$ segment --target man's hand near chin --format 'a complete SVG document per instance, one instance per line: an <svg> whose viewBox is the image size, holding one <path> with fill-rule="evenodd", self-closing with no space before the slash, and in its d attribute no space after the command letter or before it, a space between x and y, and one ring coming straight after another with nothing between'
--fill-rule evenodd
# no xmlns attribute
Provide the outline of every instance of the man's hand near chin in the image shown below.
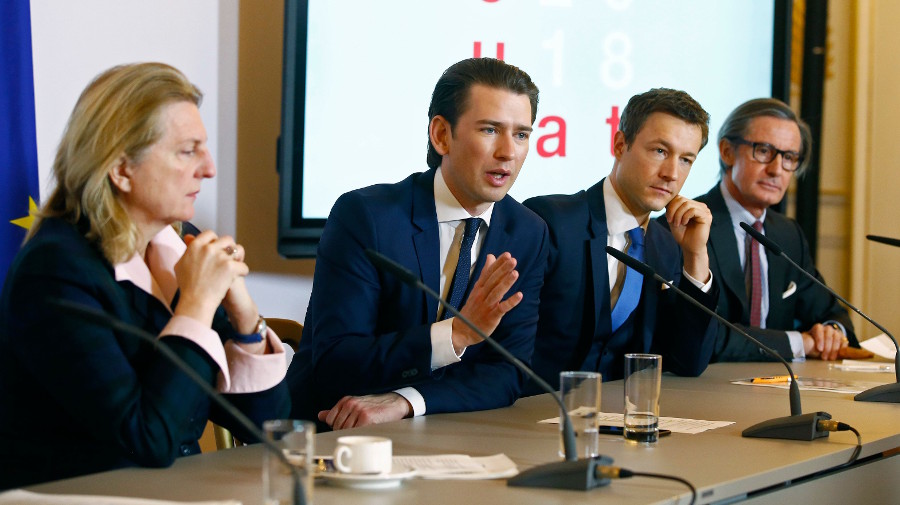
<svg viewBox="0 0 900 505"><path fill-rule="evenodd" d="M328 424L332 429L337 430L389 422L402 419L412 414L412 408L408 401L396 392L375 395L357 396L344 396L333 408L318 412L318 419Z"/></svg>
<svg viewBox="0 0 900 505"><path fill-rule="evenodd" d="M677 195L666 207L666 218L673 236L682 249L684 260L684 270L693 278L706 284L710 277L709 261L706 246L709 236L712 219L712 213L705 204Z"/></svg>

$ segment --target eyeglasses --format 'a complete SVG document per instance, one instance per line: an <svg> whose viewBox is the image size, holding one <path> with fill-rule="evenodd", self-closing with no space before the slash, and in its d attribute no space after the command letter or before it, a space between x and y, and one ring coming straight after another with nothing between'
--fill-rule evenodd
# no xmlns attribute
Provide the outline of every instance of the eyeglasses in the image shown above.
<svg viewBox="0 0 900 505"><path fill-rule="evenodd" d="M793 172L797 170L804 159L797 151L786 151L778 149L771 144L760 142L752 142L742 138L736 137L726 137L729 141L735 144L740 144L752 146L752 156L755 161L762 163L769 163L773 161L778 154L782 154L782 168L789 172Z"/></svg>

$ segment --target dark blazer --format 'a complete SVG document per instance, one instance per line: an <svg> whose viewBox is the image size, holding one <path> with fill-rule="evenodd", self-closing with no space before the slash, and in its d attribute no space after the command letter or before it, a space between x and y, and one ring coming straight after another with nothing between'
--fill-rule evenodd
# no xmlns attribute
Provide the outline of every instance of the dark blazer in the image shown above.
<svg viewBox="0 0 900 505"><path fill-rule="evenodd" d="M313 289L300 345L287 374L294 401L294 416L313 419L319 410L330 409L342 396L382 393L406 386L414 386L425 399L427 414L496 408L512 404L519 396L524 375L484 343L468 347L460 362L432 371L430 329L438 311L438 303L421 291L406 285L392 273L379 271L363 253L370 248L392 258L420 277L426 285L438 292L440 271L438 226L433 193L435 170L414 174L399 183L372 186L344 194L334 204L318 247ZM498 255L508 250L517 261L518 280L509 292L521 291L525 298L505 316L491 336L524 362L530 361L537 323L539 296L548 249L546 225L530 211L508 196L495 204L490 225L476 263L470 290L481 271L487 253Z"/></svg>
<svg viewBox="0 0 900 505"><path fill-rule="evenodd" d="M549 264L541 297L540 316L533 363L536 372L550 384L557 384L560 370L580 370L594 340L607 341L611 338L610 295L606 248L608 237L602 181L587 190L571 195L552 195L532 198L523 202L547 222L551 239ZM670 289L663 290L657 281L644 277L640 303L632 315L631 337L625 352L652 352L662 354L665 369L681 375L696 376L706 370L717 326L709 317L679 297ZM683 289L713 310L718 295L715 281L709 293L704 293L682 276L683 263L680 248L670 233L651 219L645 237L645 261L664 277L673 280ZM623 377L623 359L617 359L610 370L600 370L605 381ZM529 393L539 392L529 386Z"/></svg>
<svg viewBox="0 0 900 505"><path fill-rule="evenodd" d="M712 272L722 285L717 312L789 360L794 357L785 330L805 331L814 324L831 320L840 322L847 330L850 344L859 347L848 313L833 296L801 274L782 257L767 252L768 270L769 309L766 321L766 330L749 326L750 311L746 293L744 272L741 268L737 243L730 214L718 183L706 194L696 199L709 207L714 217L708 247ZM766 236L778 244L788 256L820 280L824 281L814 266L804 234L796 221L770 209L766 213L764 228ZM712 361L763 361L772 359L744 337L733 333L723 324L717 337Z"/></svg>
<svg viewBox="0 0 900 505"><path fill-rule="evenodd" d="M55 218L44 219L36 235L23 246L10 268L0 301L0 469L0 489L129 466L168 466L177 456L200 452L197 442L209 418L233 430L240 439L253 440L249 435L212 406L200 388L147 344L132 336L58 312L48 303L54 299L67 300L98 309L115 318L158 335L171 316L160 301L129 282L115 282L113 268L75 226ZM261 393L228 395L229 399L261 426L262 420L288 415L290 407L285 382ZM161 339L211 385L215 383L219 369L208 355L186 339L171 336ZM213 328L229 324L221 308Z"/></svg>

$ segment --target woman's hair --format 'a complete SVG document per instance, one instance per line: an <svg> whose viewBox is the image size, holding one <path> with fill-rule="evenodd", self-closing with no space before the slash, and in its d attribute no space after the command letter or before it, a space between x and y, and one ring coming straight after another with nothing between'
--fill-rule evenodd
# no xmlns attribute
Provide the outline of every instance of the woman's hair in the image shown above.
<svg viewBox="0 0 900 505"><path fill-rule="evenodd" d="M109 179L109 170L124 159L138 162L147 149L161 137L159 116L165 105L185 101L200 105L202 94L179 70L162 63L140 63L114 67L98 75L81 94L71 114L59 145L52 170L56 185L51 195L42 207L26 239L34 235L44 217L58 217L87 228L82 230L88 240L95 243L109 262L114 265L131 257L136 251L139 238L137 228L119 201L116 188Z"/></svg>

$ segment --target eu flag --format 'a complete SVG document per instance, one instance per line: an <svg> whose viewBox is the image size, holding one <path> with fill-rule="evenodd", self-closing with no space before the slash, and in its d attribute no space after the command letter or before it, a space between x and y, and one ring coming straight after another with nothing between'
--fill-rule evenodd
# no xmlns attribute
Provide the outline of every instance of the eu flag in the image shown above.
<svg viewBox="0 0 900 505"><path fill-rule="evenodd" d="M29 0L3 0L0 4L0 286L5 278L8 268L20 246L31 223L31 213L35 208L34 199L38 198L38 171L35 125L34 91Z"/></svg>

